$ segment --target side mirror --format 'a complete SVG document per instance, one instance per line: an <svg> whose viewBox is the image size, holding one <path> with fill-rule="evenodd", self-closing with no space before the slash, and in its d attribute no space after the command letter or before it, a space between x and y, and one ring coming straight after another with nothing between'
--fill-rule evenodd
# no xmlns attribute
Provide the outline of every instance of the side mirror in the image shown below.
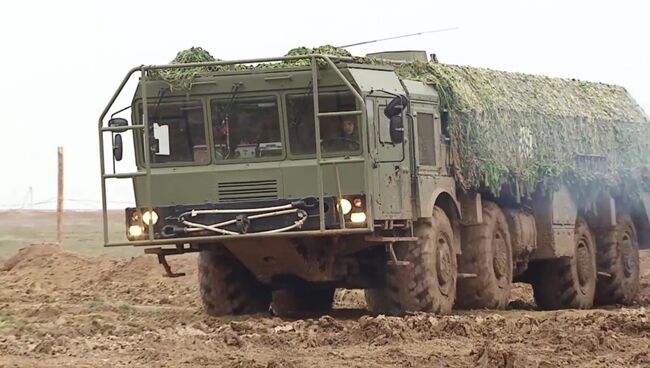
<svg viewBox="0 0 650 368"><path fill-rule="evenodd" d="M113 155L116 161L121 161L123 156L123 142L121 134L115 134L113 138Z"/></svg>
<svg viewBox="0 0 650 368"><path fill-rule="evenodd" d="M124 127L128 126L128 122L126 119L122 118L111 118L108 123L108 126L111 127ZM120 130L120 132L123 132L127 130L125 128L124 130Z"/></svg>
<svg viewBox="0 0 650 368"><path fill-rule="evenodd" d="M402 143L404 140L404 135L403 120L401 115L396 115L391 117L390 116L389 129L391 142L395 144L398 143Z"/></svg>
<svg viewBox="0 0 650 368"><path fill-rule="evenodd" d="M408 98L404 95L398 95L391 100L388 104L384 110L384 115L389 119L397 115L401 115L402 111L408 106L409 102Z"/></svg>

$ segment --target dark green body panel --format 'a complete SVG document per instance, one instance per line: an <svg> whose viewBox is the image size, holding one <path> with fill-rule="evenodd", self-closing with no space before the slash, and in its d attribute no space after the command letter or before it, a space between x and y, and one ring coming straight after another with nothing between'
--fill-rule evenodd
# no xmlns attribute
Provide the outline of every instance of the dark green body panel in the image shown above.
<svg viewBox="0 0 650 368"><path fill-rule="evenodd" d="M313 160L298 160L292 161L245 163L225 165L213 165L193 167L152 169L151 188L152 207L182 204L196 204L222 202L226 202L233 197L223 198L223 189L220 196L219 184L228 183L240 183L266 181L278 183L274 185L263 184L264 195L272 195L278 198L300 198L317 195L316 168ZM344 162L323 166L324 192L325 196L338 196L337 169L338 168L341 191L341 195L352 194L366 194L366 184L361 174L365 168L365 162L359 158L352 158ZM145 177L135 177L134 182L135 197L138 206L145 206L144 200L146 191ZM247 188L260 187L253 184ZM270 188L276 188L275 192Z"/></svg>

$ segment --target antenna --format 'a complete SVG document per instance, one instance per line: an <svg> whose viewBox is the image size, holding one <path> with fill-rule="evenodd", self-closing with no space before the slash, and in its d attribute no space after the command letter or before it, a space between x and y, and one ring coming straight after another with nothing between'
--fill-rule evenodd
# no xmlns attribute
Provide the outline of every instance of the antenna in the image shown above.
<svg viewBox="0 0 650 368"><path fill-rule="evenodd" d="M443 28L434 30L415 33L396 36L385 38L367 41L360 42L339 46L340 48L344 48L361 45L371 43L389 40L402 38L419 35L431 33L435 33L449 31L459 29L459 27L449 27L447 28Z"/></svg>

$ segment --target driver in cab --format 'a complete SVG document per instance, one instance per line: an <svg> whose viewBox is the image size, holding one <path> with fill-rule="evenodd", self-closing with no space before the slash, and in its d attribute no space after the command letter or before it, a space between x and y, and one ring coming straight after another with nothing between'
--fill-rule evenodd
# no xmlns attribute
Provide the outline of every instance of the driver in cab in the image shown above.
<svg viewBox="0 0 650 368"><path fill-rule="evenodd" d="M347 116L342 118L340 121L338 132L329 138L323 139L323 150L326 152L349 152L358 151L360 147L359 139L356 127L356 118Z"/></svg>

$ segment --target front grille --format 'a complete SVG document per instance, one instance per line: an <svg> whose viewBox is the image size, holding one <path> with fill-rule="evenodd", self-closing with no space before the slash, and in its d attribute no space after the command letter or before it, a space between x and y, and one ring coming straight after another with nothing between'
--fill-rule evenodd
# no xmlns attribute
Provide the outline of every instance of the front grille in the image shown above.
<svg viewBox="0 0 650 368"><path fill-rule="evenodd" d="M218 188L219 202L249 201L252 200L277 199L277 180L259 180L257 181L222 182L218 184Z"/></svg>

